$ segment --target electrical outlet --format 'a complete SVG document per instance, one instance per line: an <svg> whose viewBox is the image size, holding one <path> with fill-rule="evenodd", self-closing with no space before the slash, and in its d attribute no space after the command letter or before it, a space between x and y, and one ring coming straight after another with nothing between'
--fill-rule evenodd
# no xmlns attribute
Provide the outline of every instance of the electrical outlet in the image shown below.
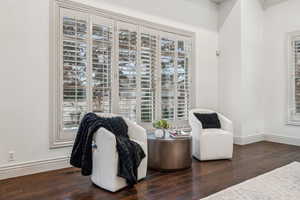
<svg viewBox="0 0 300 200"><path fill-rule="evenodd" d="M14 161L15 159L15 152L13 151L9 151L8 154L8 161Z"/></svg>

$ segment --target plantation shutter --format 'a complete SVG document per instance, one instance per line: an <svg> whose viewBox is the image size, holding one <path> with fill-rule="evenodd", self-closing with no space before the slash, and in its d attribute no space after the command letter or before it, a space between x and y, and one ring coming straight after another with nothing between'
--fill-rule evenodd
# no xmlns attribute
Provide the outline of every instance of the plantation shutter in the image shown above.
<svg viewBox="0 0 300 200"><path fill-rule="evenodd" d="M61 120L63 131L73 131L77 129L81 118L88 111L88 101L87 97L88 85L87 79L88 77L87 73L88 63L87 57L88 53L88 41L89 37L88 26L88 17L80 12L71 11L66 9L60 9L61 37L60 43L62 59L61 60L61 67L60 69L62 81L62 115Z"/></svg>
<svg viewBox="0 0 300 200"><path fill-rule="evenodd" d="M158 40L157 34L153 30L142 28L140 34L140 76L139 74L140 80L140 117L141 123L152 123L155 118L156 95L155 94L156 82L157 80L155 75L158 62L157 56Z"/></svg>
<svg viewBox="0 0 300 200"><path fill-rule="evenodd" d="M136 121L137 119L137 92L138 84L137 80L138 68L138 59L137 61L138 51L137 53L138 43L137 26L132 24L119 22L117 25L118 45L118 69L119 85L118 89L119 97L119 114L124 116L131 120Z"/></svg>
<svg viewBox="0 0 300 200"><path fill-rule="evenodd" d="M288 94L288 116L287 123L291 125L300 125L300 32L294 32L289 34L289 38L288 43L289 41L288 62L288 77L289 81Z"/></svg>
<svg viewBox="0 0 300 200"><path fill-rule="evenodd" d="M294 40L293 49L294 56L293 54L294 60L294 84L295 90L294 88L295 108L295 112L296 114L300 114L300 38L298 38Z"/></svg>
<svg viewBox="0 0 300 200"><path fill-rule="evenodd" d="M191 46L191 42L188 40L178 40L177 43L177 119L180 120L188 120L188 113L190 104L189 99L189 90L190 86L189 81L189 69Z"/></svg>
<svg viewBox="0 0 300 200"><path fill-rule="evenodd" d="M99 17L92 17L92 38L91 36L92 43L92 103L92 108L93 112L112 113L112 84L113 72L112 68L113 46L113 22L114 21Z"/></svg>
<svg viewBox="0 0 300 200"><path fill-rule="evenodd" d="M99 16L88 16L80 12L61 9L62 38L61 43L63 53L62 60L63 87L62 110L62 122L64 130L76 130L83 115L88 111L108 113L116 112L125 117L143 124L151 123L158 119L164 119L175 123L179 120L187 121L189 106L189 72L191 45L191 41L185 38L151 29L137 26L133 24L121 22L116 22L116 34L114 30L114 20L107 19ZM119 100L114 100L113 94L117 94ZM117 76L113 75L117 72Z"/></svg>
<svg viewBox="0 0 300 200"><path fill-rule="evenodd" d="M176 67L175 62L175 48L176 42L174 38L166 36L162 36L160 40L160 53L161 83L161 118L167 120L173 121L175 118L175 73L176 69L174 68Z"/></svg>
<svg viewBox="0 0 300 200"><path fill-rule="evenodd" d="M288 106L289 112L288 119L288 123L298 125L300 121L300 38L299 34L297 35L293 35L290 37L290 41L289 62L289 95Z"/></svg>
<svg viewBox="0 0 300 200"><path fill-rule="evenodd" d="M52 108L50 123L51 134L50 141L51 147L60 147L72 145L82 117L88 112L115 113L136 122L147 129L152 129L152 123L157 120L164 119L169 121L173 128L179 128L188 126L188 111L191 103L190 98L191 54L191 40L194 33L153 24L127 17L123 18L110 12L106 13L101 10L97 11L90 8L74 7L63 1L54 1L54 8L51 12L51 47L50 72L52 81L50 91L50 102ZM297 64L297 74L293 76L293 86L297 92L293 96L294 101L293 108L295 114L300 114L300 82L299 69ZM294 60L298 59L299 43L294 42Z"/></svg>

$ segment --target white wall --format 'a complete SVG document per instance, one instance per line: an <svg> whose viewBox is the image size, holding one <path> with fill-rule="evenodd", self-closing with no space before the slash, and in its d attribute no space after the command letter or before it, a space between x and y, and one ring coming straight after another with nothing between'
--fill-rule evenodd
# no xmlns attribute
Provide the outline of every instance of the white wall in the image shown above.
<svg viewBox="0 0 300 200"><path fill-rule="evenodd" d="M1 0L0 17L1 30L0 45L1 73L0 85L5 87L1 88L0 121L0 130L1 134L0 145L0 168L6 165L54 158L66 156L70 152L70 148L49 150L49 77L49 0ZM76 0L92 5L162 24L168 25L196 32L196 67L197 79L195 83L197 88L197 106L217 109L217 60L215 53L218 44L217 21L217 7L208 1L185 0L167 1L143 1L126 1L92 0L88 1ZM8 163L8 154L11 150L15 151L16 161Z"/></svg>
<svg viewBox="0 0 300 200"><path fill-rule="evenodd" d="M218 99L219 111L229 118L233 120L235 136L239 136L241 133L241 122L240 120L242 115L241 108L242 104L241 103L241 66L242 62L241 57L241 50L242 46L241 41L241 1L237 0L230 0L225 2L220 6L219 33L219 47L221 54L219 58L219 69L218 73L219 81L218 80L219 85L218 89L219 93Z"/></svg>
<svg viewBox="0 0 300 200"><path fill-rule="evenodd" d="M247 137L253 135L262 134L264 131L264 115L263 92L262 82L264 77L263 70L263 23L264 11L260 0L242 0L242 76L242 105L241 109L243 113L241 120L242 120L242 133L243 137Z"/></svg>
<svg viewBox="0 0 300 200"><path fill-rule="evenodd" d="M300 0L289 0L270 8L265 11L264 24L264 59L264 80L265 116L265 133L268 134L279 135L285 137L300 138L300 127L294 126L286 126L287 106L287 68L286 57L287 53L286 46L287 46L286 39L286 33L300 30L300 11L299 13L300 4Z"/></svg>
<svg viewBox="0 0 300 200"><path fill-rule="evenodd" d="M245 137L263 132L263 101L260 94L262 94L261 84L262 76L262 52L263 20L263 10L259 0L228 0L220 6L219 25L219 47L221 54L219 61L219 110L233 120L235 129L235 137Z"/></svg>
<svg viewBox="0 0 300 200"><path fill-rule="evenodd" d="M259 0L230 0L220 6L219 23L219 47L221 51L221 56L219 60L219 110L233 119L236 127L235 132L235 137L245 138L261 134L268 140L293 144L299 144L300 138L300 127L286 125L287 107L287 65L286 61L287 51L286 34L289 32L300 30L299 12L300 4L300 0L276 1L268 1L265 11L263 10ZM257 137L257 139L263 139L263 137Z"/></svg>
<svg viewBox="0 0 300 200"><path fill-rule="evenodd" d="M49 6L49 1L45 0L38 1L34 0L21 1L15 0L5 0L1 1L0 16L1 31L0 44L0 58L1 62L0 73L0 85L5 87L1 88L0 121L0 130L1 134L0 145L0 166L8 164L8 151L15 151L15 155L16 161L11 163L16 163L65 156L70 149L49 150L49 133L48 129L49 101L49 32L48 34L49 20L48 14Z"/></svg>
<svg viewBox="0 0 300 200"><path fill-rule="evenodd" d="M170 20L174 22L178 22L196 27L200 27L211 30L215 31L217 27L216 21L218 16L216 12L217 10L216 5L206 0L163 0L165 1L157 0L153 0L149 1L145 0L92 0L95 2L99 2L98 5L113 8L114 11L116 7L122 8L118 10L124 14L132 13L124 10L124 8L130 9L130 10L143 15L145 14L149 17L145 17L150 19L154 16ZM111 5L106 5L109 3Z"/></svg>

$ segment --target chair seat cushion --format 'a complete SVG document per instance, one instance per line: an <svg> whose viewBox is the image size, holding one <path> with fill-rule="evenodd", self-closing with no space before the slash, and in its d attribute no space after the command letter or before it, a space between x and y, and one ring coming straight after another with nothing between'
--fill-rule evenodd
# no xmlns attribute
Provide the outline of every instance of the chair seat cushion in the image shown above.
<svg viewBox="0 0 300 200"><path fill-rule="evenodd" d="M202 133L203 135L207 134L222 135L232 135L232 133L224 130L222 129L215 129L211 128L213 129L204 129Z"/></svg>
<svg viewBox="0 0 300 200"><path fill-rule="evenodd" d="M233 137L232 133L221 129L204 129L202 133L199 137L199 142L198 146L199 150L198 159L203 160L208 160L223 159L232 158L233 146Z"/></svg>
<svg viewBox="0 0 300 200"><path fill-rule="evenodd" d="M221 124L218 117L217 113L194 113L195 117L201 122L203 130L204 129L219 129L221 128Z"/></svg>

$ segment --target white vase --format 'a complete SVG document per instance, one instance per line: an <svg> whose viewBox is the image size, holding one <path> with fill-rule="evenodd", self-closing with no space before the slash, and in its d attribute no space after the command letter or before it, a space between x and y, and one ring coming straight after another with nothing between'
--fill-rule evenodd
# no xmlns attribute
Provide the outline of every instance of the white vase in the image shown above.
<svg viewBox="0 0 300 200"><path fill-rule="evenodd" d="M164 132L163 129L156 129L155 132L155 137L162 138L164 136Z"/></svg>

